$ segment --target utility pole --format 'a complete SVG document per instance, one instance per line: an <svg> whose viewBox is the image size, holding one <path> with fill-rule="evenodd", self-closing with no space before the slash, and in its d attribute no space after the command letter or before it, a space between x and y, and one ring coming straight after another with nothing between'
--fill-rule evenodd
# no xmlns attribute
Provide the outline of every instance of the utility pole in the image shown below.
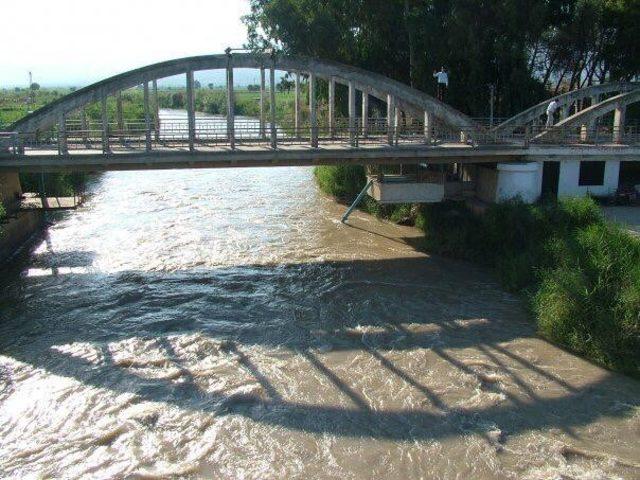
<svg viewBox="0 0 640 480"><path fill-rule="evenodd" d="M489 121L490 127L493 127L494 121L494 115L495 93L495 84L489 84L490 96L490 110Z"/></svg>

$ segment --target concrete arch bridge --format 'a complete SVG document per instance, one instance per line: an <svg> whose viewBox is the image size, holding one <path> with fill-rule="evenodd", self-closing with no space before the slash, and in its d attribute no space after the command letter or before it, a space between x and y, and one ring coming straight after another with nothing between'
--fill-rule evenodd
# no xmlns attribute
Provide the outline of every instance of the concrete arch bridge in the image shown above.
<svg viewBox="0 0 640 480"><path fill-rule="evenodd" d="M493 128L486 128L468 116L424 93L381 75L343 64L305 57L255 53L229 53L178 59L154 64L111 77L71 93L21 119L0 135L0 172L34 171L193 168L361 163L366 164L456 164L458 178L465 176L460 165L557 161L562 159L603 161L638 160L640 153L640 138L637 131L624 128L624 108L639 99L640 85L632 83L613 83L590 87L556 97L562 106L559 122L549 129L540 125L548 101L537 105ZM195 103L197 90L196 75L205 70L224 70L226 77L226 119L197 115ZM236 69L255 69L260 72L259 113L255 119L236 118L233 74ZM186 94L186 116L174 119L159 107L158 80L183 75ZM290 72L294 79L294 105L290 112L277 116L276 71ZM122 93L131 88L142 88L145 118L141 121L124 118ZM347 116L339 117L336 105L337 88L346 89L348 101ZM328 103L322 111L318 110L317 91L319 87L328 89ZM614 123L610 128L595 122L615 110ZM87 108L97 108L100 113L98 121L88 119ZM115 114L107 105L115 99Z"/></svg>

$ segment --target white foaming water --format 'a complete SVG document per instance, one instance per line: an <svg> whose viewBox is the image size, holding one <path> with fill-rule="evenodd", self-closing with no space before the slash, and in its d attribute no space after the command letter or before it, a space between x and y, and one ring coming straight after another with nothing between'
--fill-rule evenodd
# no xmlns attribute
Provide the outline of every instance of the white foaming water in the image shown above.
<svg viewBox="0 0 640 480"><path fill-rule="evenodd" d="M427 256L410 247L421 235L415 229L391 225L357 212L348 227L336 221L345 208L318 194L309 168L122 172L102 174L91 186L92 197L84 207L59 218L17 274L3 275L0 317L0 478L341 478L607 479L640 477L640 388L635 381L606 372L536 338L534 328L518 300L500 290L486 273L470 265Z"/></svg>

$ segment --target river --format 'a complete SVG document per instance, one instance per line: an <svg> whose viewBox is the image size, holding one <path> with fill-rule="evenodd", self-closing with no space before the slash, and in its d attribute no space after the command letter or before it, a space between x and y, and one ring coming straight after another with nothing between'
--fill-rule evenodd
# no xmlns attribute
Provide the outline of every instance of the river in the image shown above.
<svg viewBox="0 0 640 480"><path fill-rule="evenodd" d="M2 274L0 304L0 478L35 478L442 479L600 479L640 477L640 383L599 368L541 340L519 299L501 290L489 273L472 265L427 255L415 248L421 235L416 229L383 222L357 212L346 226L338 221L345 208L319 193L309 168L108 172L89 185L90 198L82 208L59 216L35 248Z"/></svg>

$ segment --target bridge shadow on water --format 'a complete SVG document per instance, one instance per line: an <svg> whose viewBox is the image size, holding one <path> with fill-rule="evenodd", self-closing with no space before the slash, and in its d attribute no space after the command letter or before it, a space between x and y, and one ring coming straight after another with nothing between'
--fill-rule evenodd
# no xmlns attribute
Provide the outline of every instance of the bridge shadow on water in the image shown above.
<svg viewBox="0 0 640 480"><path fill-rule="evenodd" d="M399 440L436 439L482 431L478 425L507 425L508 435L555 427L576 438L575 429L607 417L626 417L640 408L640 384L634 380L599 369L535 337L535 329L517 299L501 291L487 274L471 265L430 257L276 265L246 265L172 272L125 271L108 274L92 271L93 252L44 253L31 258L30 265L51 270L50 275L16 277L4 286L0 306L0 353L56 375L72 378L83 384L119 393L134 393L140 401L165 402L186 410L222 415L240 415L261 423L305 432ZM175 336L198 334L216 347L209 354L223 356L262 387L258 393L210 391L193 372L190 358L176 351ZM367 379L349 374L355 358L365 361L375 375L390 378L424 400L420 408L372 405L371 392L364 394ZM154 343L177 374L164 379L141 375L134 362L124 363L114 358L109 344L140 338ZM332 391L314 401L301 401L283 387L283 371L276 379L264 370L264 355L295 357L300 369L289 373L293 379L305 379L305 370L321 376ZM465 407L455 393L441 389L443 377L448 384L459 382L480 392L504 397L504 401ZM102 353L98 362L64 352L61 346L87 342ZM420 363L402 363L403 352L419 352ZM81 274L63 267L87 267Z"/></svg>

